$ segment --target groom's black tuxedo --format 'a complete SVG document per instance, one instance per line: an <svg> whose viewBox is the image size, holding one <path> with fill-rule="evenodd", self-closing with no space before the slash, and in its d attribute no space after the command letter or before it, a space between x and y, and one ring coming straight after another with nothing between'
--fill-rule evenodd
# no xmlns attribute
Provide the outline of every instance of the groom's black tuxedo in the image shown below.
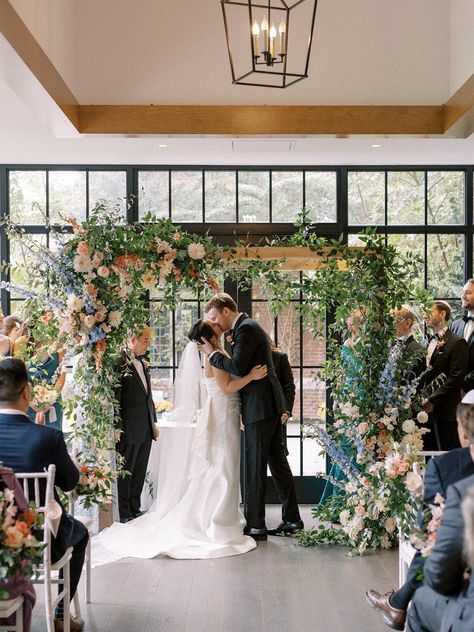
<svg viewBox="0 0 474 632"><path fill-rule="evenodd" d="M142 366L146 382L146 387L133 363L133 358L123 353L121 357L120 368L120 381L115 393L115 397L119 405L119 417L117 426L122 432L116 451L124 457L123 468L130 472L130 476L120 477L118 481L118 491L119 511L121 520L129 519L138 514L140 510L140 496L143 488L152 440L154 440L154 424L156 420L156 414L152 396L150 377L148 367L139 359Z"/></svg>
<svg viewBox="0 0 474 632"><path fill-rule="evenodd" d="M268 376L261 380L253 380L240 391L242 402L242 418L244 424L250 424L266 419L270 416L280 414L287 410L287 404L279 381L276 375L273 363L271 350L267 335L260 325L243 313L238 320L231 335L232 339L230 352L232 356L231 360L220 354L214 354L211 359L212 365L236 376L246 376L255 365L266 365L268 369Z"/></svg>
<svg viewBox="0 0 474 632"><path fill-rule="evenodd" d="M241 376L247 375L256 364L266 365L268 369L268 376L261 380L254 380L240 391L242 402L242 416L245 429L246 471L246 495L245 510L248 528L261 529L265 527L265 500L267 464L270 470L282 504L282 521L298 522L300 518L292 473L287 461L280 417L288 409L281 386L275 373L268 336L259 324L253 320L246 314L241 314L232 331L228 333L227 338L232 337L231 348L232 357L228 358L220 353L213 353L209 360L211 365L234 375Z"/></svg>

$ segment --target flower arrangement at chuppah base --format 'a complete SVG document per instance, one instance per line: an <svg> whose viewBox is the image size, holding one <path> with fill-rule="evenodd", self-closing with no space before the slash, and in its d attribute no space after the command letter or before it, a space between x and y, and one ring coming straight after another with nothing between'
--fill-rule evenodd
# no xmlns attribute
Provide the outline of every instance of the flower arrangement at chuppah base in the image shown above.
<svg viewBox="0 0 474 632"><path fill-rule="evenodd" d="M35 537L34 528L40 525L40 517L32 508L20 513L15 503L15 495L13 490L6 488L0 492L0 599L9 599L8 584L18 578L31 576L33 572L33 566L42 560L43 552L43 544Z"/></svg>
<svg viewBox="0 0 474 632"><path fill-rule="evenodd" d="M159 401L155 402L155 409L157 413L158 414L162 414L168 412L172 409L173 405L171 401L164 399Z"/></svg>

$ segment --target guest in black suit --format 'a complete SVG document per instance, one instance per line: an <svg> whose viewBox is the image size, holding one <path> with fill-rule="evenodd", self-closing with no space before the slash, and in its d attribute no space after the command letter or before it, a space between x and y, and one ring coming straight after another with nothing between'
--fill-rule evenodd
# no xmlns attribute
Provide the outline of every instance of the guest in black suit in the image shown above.
<svg viewBox="0 0 474 632"><path fill-rule="evenodd" d="M227 293L218 294L205 305L206 317L219 325L224 332L228 332L226 337L232 348L232 355L230 359L213 349L211 344L203 340L202 349L209 357L210 365L238 376L246 376L254 365L266 365L268 370L267 378L251 382L240 391L242 400L242 417L245 428L246 474L246 496L245 509L247 524L245 533L257 540L267 540L267 532L265 521L265 501L267 466L268 464L282 504L282 523L275 529L268 532L273 535L294 533L303 527L297 502L293 478L286 456L282 433L282 417L288 407L274 368L268 336L259 324L243 313L239 313L235 302Z"/></svg>
<svg viewBox="0 0 474 632"><path fill-rule="evenodd" d="M287 430L286 423L291 416L295 399L296 389L293 373L288 357L288 355L278 350L273 340L269 338L272 354L272 358L276 375L281 386L286 403L286 408L281 417L283 438L285 446L285 450L287 457L289 453L287 446Z"/></svg>
<svg viewBox="0 0 474 632"><path fill-rule="evenodd" d="M421 344L416 341L413 335L412 331L415 320L413 313L405 307L400 309L393 310L393 315L395 326L395 339L393 348L401 347L401 358L404 364L403 368L405 374L409 374L415 377L419 376L426 368L425 359L425 352Z"/></svg>
<svg viewBox="0 0 474 632"><path fill-rule="evenodd" d="M467 343L469 352L469 366L467 376L474 379L474 279L469 279L464 286L461 295L461 302L463 309L467 310L467 314L461 318L453 321L450 328L453 333L465 339Z"/></svg>
<svg viewBox="0 0 474 632"><path fill-rule="evenodd" d="M452 333L447 326L451 312L449 305L442 301L436 301L424 318L426 325L434 333L423 341L427 351L426 363L431 369L426 375L423 381L422 387L427 389L430 394L423 403L424 410L429 414L428 428L432 431L424 436L424 450L450 450L459 446L456 428L456 407L462 398L460 388L468 370L469 358L466 340ZM441 385L434 385L435 380L442 374L446 375Z"/></svg>
<svg viewBox="0 0 474 632"><path fill-rule="evenodd" d="M31 424L26 413L30 405L31 387L25 365L22 360L10 358L0 361L0 461L15 472L39 472L48 468L51 463L56 466L55 485L65 492L73 490L79 479L79 472L70 457L61 431L40 425ZM61 558L68 547L73 546L73 552L70 564L70 577L71 599L75 594L82 570L88 539L88 532L84 525L71 517L63 510L58 531L51 544L51 557L53 563ZM63 631L63 605L61 601L55 614L55 632ZM76 632L82 630L84 626L83 621L71 617L71 630Z"/></svg>
<svg viewBox="0 0 474 632"><path fill-rule="evenodd" d="M120 382L115 394L118 405L117 433L119 438L115 448L123 458L123 468L131 473L117 480L120 522L126 522L140 515L140 498L144 484L152 441L156 439L155 432L156 413L152 397L150 376L147 364L142 357L149 348L151 337L151 329L146 325L141 332L130 333L128 344L128 349L122 353L120 365Z"/></svg>
<svg viewBox="0 0 474 632"><path fill-rule="evenodd" d="M471 448L474 452L474 404L460 403L457 409L457 424L459 439L462 447L430 459L427 464L424 476L423 508L432 504L437 493L446 498L448 487L469 476L474 475L474 463ZM366 598L370 606L381 614L385 623L396 630L403 630L407 612L408 606L415 593L423 584L417 577L424 566L426 559L417 551L410 566L405 584L396 591L391 591L385 594L372 590L367 591ZM422 529L425 518L421 510L418 516L418 526Z"/></svg>

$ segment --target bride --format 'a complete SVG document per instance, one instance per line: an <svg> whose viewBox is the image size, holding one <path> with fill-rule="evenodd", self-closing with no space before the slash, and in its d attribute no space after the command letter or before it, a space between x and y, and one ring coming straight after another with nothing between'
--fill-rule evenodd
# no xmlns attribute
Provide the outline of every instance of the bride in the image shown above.
<svg viewBox="0 0 474 632"><path fill-rule="evenodd" d="M220 342L222 331L217 324L204 320L198 320L187 335L190 340L183 353L174 386L174 407L171 417L178 429L168 429L169 442L162 446L157 498L147 513L125 524L116 523L92 539L92 564L97 566L126 557L151 558L161 554L180 559L204 559L237 555L254 549L257 545L251 537L243 535L244 519L239 507L240 428L240 400L238 391L251 381L264 378L268 372L266 366L255 366L247 376L236 379L224 371L211 367L206 359L203 378L197 343L204 337L217 349L224 353Z"/></svg>

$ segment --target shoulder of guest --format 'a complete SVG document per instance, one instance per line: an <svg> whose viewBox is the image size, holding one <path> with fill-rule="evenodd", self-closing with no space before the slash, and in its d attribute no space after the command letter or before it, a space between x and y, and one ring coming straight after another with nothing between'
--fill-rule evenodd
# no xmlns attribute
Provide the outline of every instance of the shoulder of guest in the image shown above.
<svg viewBox="0 0 474 632"><path fill-rule="evenodd" d="M455 488L456 493L462 496L467 492L467 489L474 485L474 474L473 474L455 483L449 487Z"/></svg>

